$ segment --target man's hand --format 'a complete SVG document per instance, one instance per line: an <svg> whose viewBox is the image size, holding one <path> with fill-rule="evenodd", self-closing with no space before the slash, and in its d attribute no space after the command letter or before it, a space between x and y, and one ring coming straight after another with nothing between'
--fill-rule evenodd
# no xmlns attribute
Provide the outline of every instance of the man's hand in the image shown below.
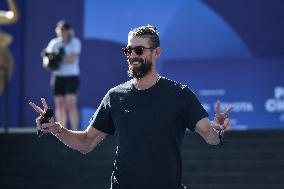
<svg viewBox="0 0 284 189"><path fill-rule="evenodd" d="M45 99L43 98L41 98L41 101L43 105L43 109L36 105L35 103L31 102L29 104L36 112L40 114L40 116L43 116L47 110L48 108L48 106Z"/></svg>
<svg viewBox="0 0 284 189"><path fill-rule="evenodd" d="M229 106L225 112L221 113L220 110L220 101L218 100L216 104L216 108L215 111L216 113L214 119L211 123L212 127L216 130L219 131L223 131L229 129L231 125L231 123L228 117L228 115L233 109L233 108Z"/></svg>
<svg viewBox="0 0 284 189"><path fill-rule="evenodd" d="M196 125L196 129L195 129L205 140L208 144L215 145L219 144L223 145L223 140L222 140L224 133L224 131L230 128L231 124L230 119L229 121L228 115L232 110L233 109L232 107L228 107L226 111L223 113L220 112L220 101L217 101L216 106L216 110L215 108L216 113L213 121L209 122L211 121L206 117L198 121Z"/></svg>
<svg viewBox="0 0 284 189"><path fill-rule="evenodd" d="M36 126L39 131L41 131L37 134L40 134L41 132L45 133L47 132L51 132L53 134L57 134L61 127L62 127L59 123L55 122L54 118L52 116L50 119L48 123L43 123L42 121L46 112L47 112L48 108L48 106L45 99L43 98L41 98L41 101L43 105L43 109L38 106L34 103L30 102L29 104L36 112L40 114L40 115L36 120Z"/></svg>

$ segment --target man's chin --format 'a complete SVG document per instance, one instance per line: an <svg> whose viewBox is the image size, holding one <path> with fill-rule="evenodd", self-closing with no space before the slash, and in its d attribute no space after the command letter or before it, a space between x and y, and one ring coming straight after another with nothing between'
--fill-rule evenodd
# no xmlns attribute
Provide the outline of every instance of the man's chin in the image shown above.
<svg viewBox="0 0 284 189"><path fill-rule="evenodd" d="M132 65L129 66L129 70L131 73L135 73L139 74L139 71L140 73L142 68L141 65L137 66L139 65L136 66Z"/></svg>
<svg viewBox="0 0 284 189"><path fill-rule="evenodd" d="M128 71L129 78L130 77L137 79L140 79L144 77L145 75L145 74L134 71Z"/></svg>
<svg viewBox="0 0 284 189"><path fill-rule="evenodd" d="M147 65L144 65L141 63L138 64L134 65L133 64L129 65L128 73L129 77L130 77L134 78L139 79L143 78L146 74L150 72L151 68L149 64L149 68Z"/></svg>

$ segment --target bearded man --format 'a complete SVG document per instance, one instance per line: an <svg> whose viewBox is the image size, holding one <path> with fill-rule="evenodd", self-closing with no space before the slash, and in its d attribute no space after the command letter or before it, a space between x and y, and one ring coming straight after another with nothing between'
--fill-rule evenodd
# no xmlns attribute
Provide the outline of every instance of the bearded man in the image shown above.
<svg viewBox="0 0 284 189"><path fill-rule="evenodd" d="M37 106L33 103L29 103L41 116L36 119L37 128L41 130L49 131L65 144L70 147L84 153L92 151L97 145L101 141L108 135L112 135L116 134L117 142L117 146L116 157L111 178L111 189L155 189L159 188L168 189L182 189L187 188L181 183L182 169L181 152L183 139L187 128L198 133L210 144L215 145L219 144L224 133L224 131L230 127L230 120L226 117L233 108L228 108L224 113L220 113L220 102L217 102L216 109L216 114L213 121L208 120L208 114L192 91L186 86L161 76L157 72L156 68L157 60L161 54L160 41L155 27L147 25L136 28L129 32L127 47L122 49L128 60L128 74L132 79L109 90L103 99L99 107L93 116L88 127L85 131L78 131L76 132L63 128L59 122L55 122L52 117L49 122L41 125L41 120L48 108L44 98L42 101L44 109Z"/></svg>

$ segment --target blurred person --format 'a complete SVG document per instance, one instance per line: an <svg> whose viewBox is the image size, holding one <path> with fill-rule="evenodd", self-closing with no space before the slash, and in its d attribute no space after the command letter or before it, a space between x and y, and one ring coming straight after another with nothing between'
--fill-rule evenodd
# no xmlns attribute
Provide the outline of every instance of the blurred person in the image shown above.
<svg viewBox="0 0 284 189"><path fill-rule="evenodd" d="M11 52L10 51L9 46L12 42L13 41L13 37L9 34L1 30L0 31L0 94L2 94L5 88L7 80L11 78L12 76L14 64L14 60ZM9 25L13 24L17 22L19 17L17 7L14 1L15 0L7 0L8 8L10 10L0 10L0 26Z"/></svg>
<svg viewBox="0 0 284 189"><path fill-rule="evenodd" d="M79 87L79 76L80 72L79 65L79 58L81 51L81 41L76 37L73 29L70 23L64 20L60 20L57 24L55 30L57 37L51 40L45 50L43 57L43 63L44 67L48 67L52 62L53 64L55 60L57 65L51 69L51 83L52 93L54 97L55 105L55 115L56 119L60 122L63 127L67 127L68 120L70 122L72 130L79 130L79 114L77 106L77 98Z"/></svg>
<svg viewBox="0 0 284 189"><path fill-rule="evenodd" d="M130 31L128 35L128 45L123 50L127 58L128 66L128 74L132 79L109 90L91 119L89 125L85 131L74 131L65 129L60 122L56 122L52 117L48 123L41 124L41 121L49 109L47 104L44 98L41 99L43 105L43 109L30 101L30 105L41 115L36 119L37 128L46 132L50 132L66 145L85 154L91 151L108 135L116 135L117 139L117 148L115 161L111 179L111 189L176 189L187 188L181 183L182 167L181 155L182 143L186 129L197 132L208 144L215 145L220 143L224 133L231 125L228 115L233 109L229 106L226 111L222 113L220 111L220 101L216 102L216 113L214 119L210 121L207 113L193 92L186 86L161 76L157 73L156 68L157 60L161 54L160 41L155 26L140 26Z"/></svg>

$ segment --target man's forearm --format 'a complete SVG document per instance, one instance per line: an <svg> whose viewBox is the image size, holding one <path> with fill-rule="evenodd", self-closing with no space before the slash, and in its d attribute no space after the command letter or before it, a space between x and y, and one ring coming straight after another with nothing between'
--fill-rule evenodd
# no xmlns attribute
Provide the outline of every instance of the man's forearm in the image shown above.
<svg viewBox="0 0 284 189"><path fill-rule="evenodd" d="M91 146L92 140L88 138L87 133L84 131L74 131L64 128L58 123L56 123L57 131L53 131L52 134L56 136L59 140L69 147L75 150L77 150L84 154L89 152L91 150Z"/></svg>
<svg viewBox="0 0 284 189"><path fill-rule="evenodd" d="M207 143L212 145L216 145L220 143L219 137L219 133L213 128L212 123L208 118L204 118L199 121L198 122L196 126L196 132L198 132L204 139Z"/></svg>

